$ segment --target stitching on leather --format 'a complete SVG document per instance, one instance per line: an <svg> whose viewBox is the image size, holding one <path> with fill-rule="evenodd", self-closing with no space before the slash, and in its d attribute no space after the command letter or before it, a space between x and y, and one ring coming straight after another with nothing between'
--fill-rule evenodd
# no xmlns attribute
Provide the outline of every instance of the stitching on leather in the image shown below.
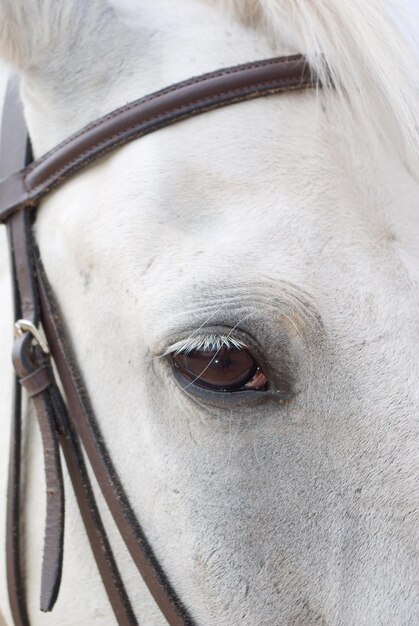
<svg viewBox="0 0 419 626"><path fill-rule="evenodd" d="M312 86L312 82L303 82L293 85L296 79L280 79L269 83L257 83L235 89L219 93L213 96L189 102L186 105L172 109L163 115L155 116L148 118L142 122L138 129L138 133L137 138L150 133L153 129L144 129L143 127L153 122L165 122L165 115L174 115L176 121L191 117L199 112L209 110L216 108L217 103L211 107L211 101L217 100L221 97L237 94L237 100L231 100L234 102L241 99L240 93L243 99L256 97L261 93L274 93L279 89L288 87L288 91L301 89L307 87ZM78 163L82 160L87 165L111 152L124 142L117 139L124 139L126 135L137 128L137 124L106 138L105 140L97 144L92 145L89 149L78 155L74 160L67 163L61 169L56 171L49 177L39 185L33 188L31 192L32 197L40 192L47 193L61 177L67 178ZM91 158L83 159L93 150L97 150L111 141L112 145L107 149L100 151L100 155L94 154ZM198 106L208 103L208 107L198 108L194 111L185 111L185 115L176 115L191 106ZM262 87L263 91L252 91ZM159 128L158 123L153 126ZM251 93L246 93L249 89Z"/></svg>
<svg viewBox="0 0 419 626"><path fill-rule="evenodd" d="M284 66L291 63L297 62L304 57L299 54L281 58L269 59L263 61L240 65L195 77L175 84L160 90L154 93L134 101L130 104L119 108L102 117L86 126L81 130L59 144L52 150L48 152L42 157L27 167L28 174L39 165L43 163L62 148L69 144L77 138L82 136L87 132L92 130L119 115L122 111L127 112L133 109L141 103L147 103L152 102L162 96L173 92L179 89L225 76L236 74L242 71L265 67L272 65L279 65Z"/></svg>
<svg viewBox="0 0 419 626"><path fill-rule="evenodd" d="M188 102L186 105L172 109L163 115L155 116L148 118L142 122L138 130L139 135L141 135L141 127L159 120L164 121L165 115L174 115L177 121L183 118L177 114L183 110L192 106L199 106L208 102L209 106L212 100L213 101L223 97L236 94L242 94L244 99L248 95L250 99L253 94L245 92L264 88L262 92L272 90L280 89L291 85L295 82L295 78L281 79L267 83L262 82L249 85L232 90L221 92L216 95L193 101ZM113 142L108 151L110 152L117 147L119 137L123 138L137 127L137 125L133 125L113 135L108 137L103 141L97 144L92 145L89 149L78 155L73 161L69 161L65 166L55 172L39 185L32 189L31 195L35 195L39 192L43 190L47 191L52 183L66 173L70 174L75 165L84 159L92 150L96 150L110 141ZM86 159L85 163L88 164L92 161L107 154L108 150L104 150L99 157L95 153L91 159ZM309 81L300 83L295 85L295 89L303 88L312 85ZM191 116L195 113L199 113L200 109L196 111L187 112L185 117ZM253 95L257 96L261 92L256 91Z"/></svg>
<svg viewBox="0 0 419 626"><path fill-rule="evenodd" d="M221 92L213 96L210 96L189 102L186 105L172 109L163 115L174 115L178 121L182 117L176 114L187 108L194 106L198 107L202 104L213 101L226 96L237 94L243 94L243 98L247 95L256 97L260 93L271 90L280 89L284 87L292 86L296 79L280 79L269 83L257 83L243 87L227 91ZM43 182L32 189L31 195L35 195L44 188L48 188L51 183L62 176L66 172L70 172L74 166L93 150L97 150L110 141L113 143L109 151L115 150L114 142L117 142L119 137L123 137L138 127L136 124L108 137L103 141L97 144L92 145L89 149L77 155L75 159L66 163L64 167L56 171ZM141 127L151 123L162 118L162 114L144 119L137 131L141 134ZM295 84L295 89L307 87L312 85L312 83ZM263 91L252 94L245 93L262 87L264 87ZM96 153L91 159L86 160L86 164L95 158L99 158ZM187 116L192 116L194 112L187 112ZM108 151L102 151L101 156L105 155ZM38 164L43 163L40 160Z"/></svg>

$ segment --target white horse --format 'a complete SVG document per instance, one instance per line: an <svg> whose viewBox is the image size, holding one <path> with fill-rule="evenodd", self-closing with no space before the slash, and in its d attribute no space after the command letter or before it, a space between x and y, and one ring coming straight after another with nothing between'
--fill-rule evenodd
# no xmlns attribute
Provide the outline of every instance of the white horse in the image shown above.
<svg viewBox="0 0 419 626"><path fill-rule="evenodd" d="M20 70L27 121L37 157L91 120L120 105L173 82L227 65L302 51L322 77L330 69L336 89L273 96L205 114L129 144L73 179L43 202L36 224L37 239L102 431L130 501L168 577L198 624L222 626L412 626L419 623L415 550L417 538L417 420L419 412L419 146L418 65L402 26L413 19L388 0L0 0L0 56ZM111 626L115 622L95 566L69 483L67 497L64 574L60 596L52 614L40 614L38 604L45 501L41 445L35 418L29 411L25 425L26 553L25 578L32 625ZM200 349L210 354L221 344L244 347L263 371L262 384L245 380L252 389L225 392L174 376L173 353ZM9 357L12 324L4 239L1 244L0 536L3 545L11 380ZM158 626L165 623L145 588L103 504L105 521L140 624ZM0 623L11 626L3 559L0 568Z"/></svg>

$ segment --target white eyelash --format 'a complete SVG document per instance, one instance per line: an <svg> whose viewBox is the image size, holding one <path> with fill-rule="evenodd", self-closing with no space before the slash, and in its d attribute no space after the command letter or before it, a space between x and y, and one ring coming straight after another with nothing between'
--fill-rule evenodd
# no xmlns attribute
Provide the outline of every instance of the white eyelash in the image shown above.
<svg viewBox="0 0 419 626"><path fill-rule="evenodd" d="M236 348L241 349L246 347L243 342L228 335L208 334L209 335L197 336L191 336L183 340L177 342L171 346L165 351L165 355L182 353L187 354L194 350L200 350L215 351L219 350L223 347L230 348Z"/></svg>

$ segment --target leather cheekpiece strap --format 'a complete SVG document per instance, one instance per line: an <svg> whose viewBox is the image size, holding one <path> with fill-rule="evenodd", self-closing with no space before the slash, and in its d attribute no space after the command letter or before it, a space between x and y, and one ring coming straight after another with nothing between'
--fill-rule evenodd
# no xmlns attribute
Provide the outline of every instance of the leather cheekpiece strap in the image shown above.
<svg viewBox="0 0 419 626"><path fill-rule="evenodd" d="M63 555L64 507L64 486L62 474L55 415L48 390L55 383L49 357L43 354L39 348L32 346L32 338L30 334L25 333L15 339L13 351L13 363L21 384L26 388L34 403L42 438L45 468L47 512L46 519L41 584L41 611L51 611L57 597L61 579Z"/></svg>
<svg viewBox="0 0 419 626"><path fill-rule="evenodd" d="M71 348L66 339L60 316L42 266L38 266L41 303L42 321L65 393L73 427L84 448L103 495L121 535L130 553L150 592L170 626L192 626L193 622L173 589L155 557L143 531L137 520L113 465L89 402L88 395L78 374Z"/></svg>
<svg viewBox="0 0 419 626"><path fill-rule="evenodd" d="M11 612L15 626L29 626L29 620L26 603L25 584L23 572L22 533L22 524L21 513L24 508L24 499L22 495L21 477L22 451L22 408L21 388L15 375L13 383L13 401L11 427L8 478L6 525L6 564L8 592ZM19 94L19 82L16 76L9 80L4 106L0 148L0 178L7 178L27 163L27 144L28 136ZM17 284L14 247L12 233L11 219L6 225L11 255L11 261L13 293L13 304L15 319L21 318L21 307L19 290Z"/></svg>

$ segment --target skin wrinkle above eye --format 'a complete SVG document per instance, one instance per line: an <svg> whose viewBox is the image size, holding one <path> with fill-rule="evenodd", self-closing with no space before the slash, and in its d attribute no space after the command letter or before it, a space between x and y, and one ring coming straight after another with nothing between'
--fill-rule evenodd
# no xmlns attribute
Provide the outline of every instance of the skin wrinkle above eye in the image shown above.
<svg viewBox="0 0 419 626"><path fill-rule="evenodd" d="M251 349L252 345L246 343L248 337L258 350L265 350L264 336L287 331L287 334L297 334L302 341L308 345L315 340L317 344L326 335L322 318L311 296L294 285L284 281L255 276L245 285L212 283L192 285L187 284L168 292L166 307L160 308L160 316L154 320L155 335L151 339L150 351L157 356L162 356L177 349L182 345L193 344L195 340L204 341L209 334L232 337L236 341L242 341L245 347ZM169 312L165 317L161 315L162 310Z"/></svg>

